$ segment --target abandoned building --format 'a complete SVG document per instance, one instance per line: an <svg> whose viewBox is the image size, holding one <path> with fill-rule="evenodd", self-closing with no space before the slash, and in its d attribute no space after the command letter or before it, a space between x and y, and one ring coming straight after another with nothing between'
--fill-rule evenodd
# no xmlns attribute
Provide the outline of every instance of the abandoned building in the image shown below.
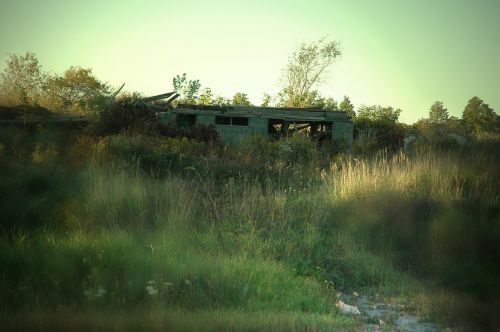
<svg viewBox="0 0 500 332"><path fill-rule="evenodd" d="M249 135L268 135L278 138L288 136L298 131L302 131L314 140L321 141L328 139L337 142L351 143L353 138L353 124L351 118L344 112L334 112L311 108L288 108L241 106L214 106L181 104L169 111L156 113L163 122L175 121L178 127L187 127L196 125L209 126L214 126L222 142L233 145L241 143Z"/></svg>

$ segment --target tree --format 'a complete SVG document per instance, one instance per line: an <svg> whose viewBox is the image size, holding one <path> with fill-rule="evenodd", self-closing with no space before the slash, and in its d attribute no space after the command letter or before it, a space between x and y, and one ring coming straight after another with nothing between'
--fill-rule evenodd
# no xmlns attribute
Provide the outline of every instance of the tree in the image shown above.
<svg viewBox="0 0 500 332"><path fill-rule="evenodd" d="M358 108L357 117L360 119L367 119L373 121L382 121L390 123L397 123L399 116L402 111L401 109L395 109L392 107L383 107L379 105L375 105L369 106L363 105Z"/></svg>
<svg viewBox="0 0 500 332"><path fill-rule="evenodd" d="M309 107L318 98L319 94L314 88L324 82L324 76L327 70L341 54L338 42L326 42L323 38L319 41L300 45L299 49L290 57L282 78L283 88L278 95L279 99L279 105L287 107Z"/></svg>
<svg viewBox="0 0 500 332"><path fill-rule="evenodd" d="M232 104L235 105L244 106L248 106L252 105L248 98L247 94L239 92L236 92L232 99Z"/></svg>
<svg viewBox="0 0 500 332"><path fill-rule="evenodd" d="M443 102L439 101L435 101L432 105L429 112L429 121L432 123L438 124L442 124L446 123L449 117L447 109L444 106Z"/></svg>
<svg viewBox="0 0 500 332"><path fill-rule="evenodd" d="M178 93L180 96L178 99L179 102L190 103L195 103L201 86L199 80L188 80L185 72L182 76L178 75L174 77L172 82L174 91Z"/></svg>
<svg viewBox="0 0 500 332"><path fill-rule="evenodd" d="M80 113L85 113L90 111L97 99L110 93L110 87L106 84L101 82L92 74L92 70L89 68L74 67L72 66L64 72L64 76L50 76L47 80L44 90L44 106L55 111L68 111Z"/></svg>
<svg viewBox="0 0 500 332"><path fill-rule="evenodd" d="M215 97L214 102L215 105L230 105L231 103L231 101L226 98L222 97L223 96L219 96L221 95Z"/></svg>
<svg viewBox="0 0 500 332"><path fill-rule="evenodd" d="M24 55L10 54L6 62L7 66L3 73L0 74L0 84L1 102L6 105L10 106L23 105L37 105L46 77L42 72L41 67L34 53L28 53Z"/></svg>
<svg viewBox="0 0 500 332"><path fill-rule="evenodd" d="M326 111L334 111L332 112L338 111L338 104L333 98L329 97L323 100L323 102L322 109Z"/></svg>
<svg viewBox="0 0 500 332"><path fill-rule="evenodd" d="M323 108L325 100L321 95L318 90L313 90L299 96L295 95L295 96L291 93L289 88L284 88L279 92L277 96L278 102L278 107L308 107Z"/></svg>
<svg viewBox="0 0 500 332"><path fill-rule="evenodd" d="M264 93L263 98L261 105L261 107L269 107L271 103L272 99L271 95L270 95L266 93Z"/></svg>
<svg viewBox="0 0 500 332"><path fill-rule="evenodd" d="M391 150L395 150L401 147L403 143L404 133L404 126L397 121L402 110L391 107L383 107L379 105L368 106L363 105L358 108L357 116L354 120L354 125L355 137L369 137L368 142L369 149L375 148L380 149L387 148Z"/></svg>
<svg viewBox="0 0 500 332"><path fill-rule="evenodd" d="M479 134L485 132L493 132L499 130L499 118L491 107L482 100L476 96L475 96L469 100L464 110L462 118L469 130L475 134Z"/></svg>
<svg viewBox="0 0 500 332"><path fill-rule="evenodd" d="M344 97L338 108L340 112L341 111L346 112L349 117L354 118L356 117L356 114L354 110L354 106L351 102L349 97L348 96L344 96Z"/></svg>
<svg viewBox="0 0 500 332"><path fill-rule="evenodd" d="M204 105L209 105L213 104L213 94L211 88L204 88L198 98L197 104Z"/></svg>

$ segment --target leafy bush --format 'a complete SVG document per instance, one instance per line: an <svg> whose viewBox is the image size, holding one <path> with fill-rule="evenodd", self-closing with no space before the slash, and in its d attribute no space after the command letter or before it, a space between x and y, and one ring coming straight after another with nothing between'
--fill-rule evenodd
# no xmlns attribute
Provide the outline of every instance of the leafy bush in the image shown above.
<svg viewBox="0 0 500 332"><path fill-rule="evenodd" d="M91 126L91 132L99 136L111 135L115 134L126 133L134 135L148 135L157 134L161 125L159 119L149 109L136 106L133 103L134 100L130 98L126 98L120 100L105 107L95 114Z"/></svg>
<svg viewBox="0 0 500 332"><path fill-rule="evenodd" d="M403 142L405 131L402 125L394 122L382 120L373 120L365 118L359 118L354 121L354 133L355 141L358 137L362 137L368 133L372 136L373 141L369 143L369 147L377 150L384 149L388 149L392 151L395 151L403 146Z"/></svg>

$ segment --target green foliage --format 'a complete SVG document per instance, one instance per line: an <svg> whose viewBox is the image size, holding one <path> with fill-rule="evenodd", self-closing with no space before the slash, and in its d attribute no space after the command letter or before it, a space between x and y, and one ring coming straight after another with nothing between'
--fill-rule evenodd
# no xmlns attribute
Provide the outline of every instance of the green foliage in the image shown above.
<svg viewBox="0 0 500 332"><path fill-rule="evenodd" d="M321 108L326 111L338 111L338 104L333 98L329 97L325 99L322 102Z"/></svg>
<svg viewBox="0 0 500 332"><path fill-rule="evenodd" d="M394 124L398 122L398 119L402 111L401 109L395 109L389 106L387 107L383 107L379 105L373 105L371 106L363 105L358 108L357 117L360 119L365 119L373 121L381 121Z"/></svg>
<svg viewBox="0 0 500 332"><path fill-rule="evenodd" d="M51 110L57 111L86 114L96 111L96 106L98 106L99 99L109 96L110 90L109 86L101 82L92 74L92 70L88 68L71 67L65 71L63 76L53 75L55 76L49 76L45 84L43 100L41 104Z"/></svg>
<svg viewBox="0 0 500 332"><path fill-rule="evenodd" d="M88 331L92 330L107 331L121 331L138 330L148 332L152 332L160 330L186 332L196 331L205 332L254 331L274 331L278 332L301 331L316 331L320 332L335 331L354 331L360 328L360 324L349 317L336 315L296 312L249 311L242 309L229 309L199 310L195 312L172 308L159 310L140 310L125 314L110 310L104 310L97 312L87 312L61 311L56 313L39 311L23 315L23 320L7 323L8 327L18 331L44 330L51 331Z"/></svg>
<svg viewBox="0 0 500 332"><path fill-rule="evenodd" d="M231 103L232 105L245 106L250 106L252 105L248 98L247 94L239 92L236 92L232 98L232 102Z"/></svg>
<svg viewBox="0 0 500 332"><path fill-rule="evenodd" d="M394 151L402 147L405 134L405 130L402 125L391 121L387 121L384 119L373 119L365 117L363 113L360 112L354 122L354 134L355 140L353 148L358 153L371 153L376 152L381 149L387 149Z"/></svg>
<svg viewBox="0 0 500 332"><path fill-rule="evenodd" d="M93 134L100 136L122 133L150 135L158 134L162 126L158 117L148 109L135 106L134 103L137 99L138 95L123 96L114 103L105 105L99 108L97 113L93 115L90 130Z"/></svg>
<svg viewBox="0 0 500 332"><path fill-rule="evenodd" d="M347 96L344 96L344 97L341 103L339 104L338 109L340 111L346 112L348 115L349 116L354 119L356 116L356 114L354 110L354 106L350 100L351 99Z"/></svg>
<svg viewBox="0 0 500 332"><path fill-rule="evenodd" d="M204 88L198 96L198 92L201 86L198 80L188 80L185 73L181 76L177 75L173 80L174 84L174 90L182 96L176 102L187 103L195 103L201 105L225 105L248 106L252 105L246 93L239 92L235 93L231 99L220 96L214 96L211 88Z"/></svg>
<svg viewBox="0 0 500 332"><path fill-rule="evenodd" d="M220 96L216 96L213 103L216 105L227 105L227 106L231 104L231 101L228 99L224 97L219 95Z"/></svg>
<svg viewBox="0 0 500 332"><path fill-rule="evenodd" d="M283 88L278 95L279 101L277 105L287 107L308 107L314 104L314 101L318 98L319 94L315 89L318 85L324 82L324 76L328 69L341 54L339 43L334 41L329 42L323 39L309 44L302 44L297 51L295 51L288 61L282 80Z"/></svg>
<svg viewBox="0 0 500 332"><path fill-rule="evenodd" d="M24 313L55 308L81 310L122 310L126 316L136 309L168 311L180 308L195 317L214 310L252 312L264 311L309 314L335 314L332 287L348 292L367 286L374 291L388 289L415 300L419 310L435 310L428 303L444 304L453 317L467 317L459 306L486 321L495 315L472 304L477 300L493 308L498 292L498 271L495 264L500 254L494 245L500 240L497 226L499 199L496 171L498 163L497 145L479 145L463 150L414 151L410 154L376 154L371 157L339 155L334 159L320 154L312 142L299 135L278 142L255 136L239 150L186 139L122 135L115 135L65 146L59 137L33 137L27 132L10 130L0 132L2 178L0 211L8 220L2 222L4 233L0 239L0 263L4 267L0 273L0 300L5 316L10 311ZM90 146L86 162L77 172L62 161L85 144ZM467 292L462 299L451 301L434 292L435 287L455 293ZM423 285L429 290L425 304L418 301Z"/></svg>
<svg viewBox="0 0 500 332"><path fill-rule="evenodd" d="M204 88L198 98L197 103L201 105L212 105L214 102L214 97L211 89L209 88Z"/></svg>
<svg viewBox="0 0 500 332"><path fill-rule="evenodd" d="M310 91L300 94L295 94L290 87L286 87L280 91L277 96L278 100L278 107L322 107L323 98L317 90Z"/></svg>
<svg viewBox="0 0 500 332"><path fill-rule="evenodd" d="M210 243L216 242L215 234L202 236L196 235L189 237L181 232L171 229L156 236L146 235L142 240L121 232L107 232L97 235L75 234L66 238L48 234L39 236L30 241L18 241L12 245L2 241L0 259L6 269L1 273L2 290L25 289L15 297L12 293L3 293L2 303L9 303L9 310L30 312L39 308L94 308L101 310L118 309L130 313L136 308L144 308L151 313L157 310L165 311L179 309L191 313L213 310L239 310L247 312L280 312L300 314L328 314L335 319L330 324L350 322L335 315L331 298L332 294L322 285L310 279L298 279L291 270L281 264L235 254L225 253L210 247ZM34 305L29 302L30 297L37 298L38 304ZM36 284L28 278L38 275Z"/></svg>
<svg viewBox="0 0 500 332"><path fill-rule="evenodd" d="M464 292L473 299L468 301L468 306L461 309L466 311L454 312L455 317L472 312L481 316L484 323L493 318L498 305L495 299L500 293L500 285L496 281L500 272L494 262L500 258L500 252L493 244L500 235L497 221L500 211L498 186L493 185L499 156L479 145L467 151L450 151L423 149L410 156L403 154L392 155L380 154L375 158L346 160L332 170L332 177L329 186L336 209L343 221L341 225L350 229L350 233L374 252L391 259L394 265L402 269L431 278L436 282L457 292ZM474 297L490 304L484 307L474 302ZM461 308L454 303L452 307ZM481 175L476 171L481 168Z"/></svg>
<svg viewBox="0 0 500 332"><path fill-rule="evenodd" d="M264 93L261 105L261 107L270 107L272 101L272 97L269 94L265 93Z"/></svg>
<svg viewBox="0 0 500 332"><path fill-rule="evenodd" d="M462 119L467 126L471 132L477 135L482 133L495 132L499 133L500 129L500 118L489 105L476 96L469 100L464 110Z"/></svg>
<svg viewBox="0 0 500 332"><path fill-rule="evenodd" d="M0 178L0 212L3 217L0 223L1 230L8 233L30 231L47 227L58 228L66 217L63 207L72 200L79 187L79 174L72 174L68 169L61 166L65 159L70 145L76 133L69 131L52 132L42 128L27 130L11 128L1 128L0 133L0 146L2 146L2 152L0 156L0 170L2 174Z"/></svg>
<svg viewBox="0 0 500 332"><path fill-rule="evenodd" d="M411 144L412 146L417 145L429 145L438 146L442 148L450 148L454 149L466 146L470 140L470 136L464 122L460 119L452 116L447 118L444 122L433 122L429 119L421 119L414 124L413 126L417 131L411 130L408 132L419 139Z"/></svg>
<svg viewBox="0 0 500 332"><path fill-rule="evenodd" d="M5 268L0 275L2 291L26 287L27 293L4 293L3 301L16 309L37 306L76 306L109 307L125 309L140 306L178 307L193 310L205 309L242 308L249 310L266 310L328 313L333 311L331 298L324 293L329 291L317 281L297 278L292 270L285 265L243 253L227 250L219 244L220 236L231 238L230 233L220 233L216 229L210 230L207 217L202 217L211 206L203 204L204 191L198 191L196 182L172 178L157 182L138 173L119 172L115 169L106 170L89 168L85 175L85 184L80 203L68 225L80 230L97 231L92 233L74 231L70 236L42 232L26 241L13 242L1 241L0 261ZM140 229L145 226L154 226L155 232L141 234ZM124 228L142 235L137 237L124 231ZM37 283L32 283L29 278L38 274ZM29 302L29 297L38 299L37 303ZM193 233L193 229L204 230Z"/></svg>
<svg viewBox="0 0 500 332"><path fill-rule="evenodd" d="M185 174L188 167L194 167L199 170L204 171L207 166L197 158L207 157L214 153L216 148L213 144L198 140L186 138L166 137L131 136L127 135L115 135L113 136L108 136L100 140L94 151L96 160L105 164L113 161L126 166L138 167L139 169L147 174L154 174L161 175L173 173L176 174Z"/></svg>
<svg viewBox="0 0 500 332"><path fill-rule="evenodd" d="M106 104L109 97L110 89L108 85L101 82L93 76L91 69L86 69L78 67L69 67L62 76L43 73L37 58L34 53L27 53L23 56L12 54L6 62L8 66L0 76L0 104L4 106L41 106L53 112L68 112L89 115L102 109Z"/></svg>
<svg viewBox="0 0 500 332"><path fill-rule="evenodd" d="M306 165L316 160L317 160L318 152L314 143L307 137L303 135L297 134L291 137L284 140L281 144L281 148L283 152L284 159L290 162L296 163L300 165Z"/></svg>
<svg viewBox="0 0 500 332"><path fill-rule="evenodd" d="M27 53L24 55L10 54L6 62L7 67L4 72L0 74L0 103L4 106L8 106L29 105L33 106L38 104L39 97L45 82L46 76L42 71L41 67L34 53Z"/></svg>
<svg viewBox="0 0 500 332"><path fill-rule="evenodd" d="M449 117L447 109L444 106L443 102L439 101L435 101L431 106L429 113L429 120L431 123L440 124L446 123L448 121Z"/></svg>
<svg viewBox="0 0 500 332"><path fill-rule="evenodd" d="M252 136L243 142L241 149L242 158L249 163L251 161L260 164L281 164L285 167L293 168L299 166L310 166L318 161L318 151L315 143L305 136L299 134L284 138L278 141L273 140L268 137Z"/></svg>
<svg viewBox="0 0 500 332"><path fill-rule="evenodd" d="M178 75L173 78L172 83L175 92L181 95L177 100L178 102L189 103L195 103L201 86L199 80L188 80L186 73L183 73L182 76Z"/></svg>
<svg viewBox="0 0 500 332"><path fill-rule="evenodd" d="M333 303L336 289L347 293L365 286L370 291L391 290L394 295L409 299L419 312L440 310L441 314L456 320L476 319L498 327L500 237L499 224L498 141L479 141L459 149L417 149L408 154L392 152L400 148L406 128L397 122L401 111L392 107L362 106L355 122L356 138L350 154L336 154L335 148L323 146L321 151L309 139L299 134L275 142L267 137L251 137L238 149L213 143L213 128L195 127L189 130L160 125L152 112L133 106L139 95L127 95L110 106L109 99L101 100L93 127L102 138L51 130L42 126L26 131L4 127L0 132L0 209L2 217L0 243L0 318L27 317L39 311L49 325L60 320L46 317L71 310L68 320L97 312L121 312L122 319L138 311L145 312L139 330L152 323L151 331L163 325L150 322L168 317L167 328L192 330L213 329L331 330L337 327L358 330L361 324L337 315ZM291 59L289 70L311 69L302 82L311 83L306 90L294 90L293 84L281 90L281 102L350 112L354 117L353 106L347 96L338 107L332 98L324 98L314 88L329 65L340 54L337 44L319 42L303 46ZM94 98L108 97L108 88L93 77L89 69L71 68L62 77L50 77L46 88L65 110L74 107L92 108ZM477 131L491 131L490 123L499 119L483 101L473 98L464 112L464 122ZM205 89L197 100L199 81L188 81L186 75L174 77L174 85L190 103L230 103L220 96L214 99L210 89ZM435 104L437 123L423 121L417 126L458 130L463 121L447 116L443 104ZM12 69L36 77L38 65L33 55L13 61ZM36 84L28 83L16 92L23 103L35 101ZM40 329L40 318L32 318L34 329ZM98 318L116 327L110 317ZM236 99L247 102L246 94L240 93ZM443 289L454 297L442 297ZM257 323L255 317L263 317L265 323ZM262 103L269 105L270 95Z"/></svg>

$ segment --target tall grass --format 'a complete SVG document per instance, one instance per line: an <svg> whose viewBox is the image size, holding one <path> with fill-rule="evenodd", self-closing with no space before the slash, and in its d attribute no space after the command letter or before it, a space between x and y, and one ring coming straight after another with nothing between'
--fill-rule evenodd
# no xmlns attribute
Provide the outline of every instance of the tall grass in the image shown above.
<svg viewBox="0 0 500 332"><path fill-rule="evenodd" d="M322 154L310 143L299 137L283 142L261 141L258 148L250 142L239 150L175 139L113 136L98 140L77 140L66 153L55 144L32 137L28 143L15 146L25 136L18 134L2 139L1 167L4 171L1 211L9 220L1 222L5 233L0 239L0 301L4 315L30 316L29 321L51 325L43 316L53 309L63 327L69 312L94 319L96 324L109 324L109 320L93 313L97 310L144 314L154 326L172 326L181 330L200 326L173 317L175 313L188 320L198 316L208 329L231 329L238 323L245 329L325 329L335 327L356 330L359 324L337 315L334 305L336 291L383 292L396 300L416 303L419 312L437 312L439 317L454 320L463 319L469 311L480 321L493 321L500 296L498 262L500 258L498 154L494 148L484 147L463 150L425 149L408 153L381 153L368 157ZM269 325L253 324L251 314L261 315ZM56 152L54 157L44 154L44 145ZM77 155L78 162L63 163ZM221 319L226 313L234 318Z"/></svg>
<svg viewBox="0 0 500 332"><path fill-rule="evenodd" d="M88 167L83 174L86 193L83 198L78 219L81 227L86 228L94 226L98 229L105 227L116 229L153 229L160 230L167 226L188 228L200 212L197 205L204 205L198 193L199 187L188 181L177 178L172 178L156 180L147 176L137 166L128 171L122 167L116 166L106 168Z"/></svg>
<svg viewBox="0 0 500 332"><path fill-rule="evenodd" d="M500 306L499 264L500 258L500 186L497 167L500 160L498 154L481 151L458 151L423 149L410 155L401 152L394 155L383 153L369 159L356 159L349 157L332 166L331 171L322 173L325 184L325 189L332 206L343 219L341 227L363 245L381 257L385 257L400 269L431 280L440 285L464 295L460 301L456 296L448 306L455 317L473 313L483 322L493 319Z"/></svg>
<svg viewBox="0 0 500 332"><path fill-rule="evenodd" d="M264 321L278 329L307 329L312 327L330 329L336 326L349 329L357 325L351 320L336 316L333 291L324 283L308 277L298 278L292 267L263 255L255 254L227 245L232 239L232 231L240 226L225 229L219 225L236 225L252 223L250 215L258 208L257 200L262 192L257 181L239 185L230 179L219 193L210 180L196 176L186 179L177 176L156 178L145 174L136 159L135 166L129 167L121 163L102 166L93 162L80 174L81 184L77 197L64 205L64 227L57 229L50 227L31 233L16 233L1 239L0 262L4 268L0 274L0 295L4 315L43 312L51 311L60 312L60 308L75 310L85 316L89 310L140 310L143 314L164 308L167 312L179 310L187 312L180 317L191 317L189 312L201 311L198 317L206 321L205 330L235 327L233 320L242 324L241 329L252 329L265 326L250 322L250 312L269 312ZM169 315L161 315L159 324L184 329L191 325ZM262 239L253 238L253 248L266 247ZM272 201L257 217L261 220L273 207ZM52 322L34 319L43 326L51 326ZM54 327L65 326L64 315ZM26 327L23 322L11 326ZM226 313L235 317L221 318ZM237 193L246 192L241 198Z"/></svg>
<svg viewBox="0 0 500 332"><path fill-rule="evenodd" d="M497 157L490 154L480 153L475 153L471 156L463 155L458 155L456 151L433 150L432 148L423 148L409 155L403 152L392 154L383 151L376 154L374 158L354 158L349 156L340 162L333 165L328 175L324 172L323 177L327 183L332 199L350 199L372 194L373 192L390 191L408 198L415 198L439 200L474 200L498 203L500 198L498 188L499 182L496 169Z"/></svg>

